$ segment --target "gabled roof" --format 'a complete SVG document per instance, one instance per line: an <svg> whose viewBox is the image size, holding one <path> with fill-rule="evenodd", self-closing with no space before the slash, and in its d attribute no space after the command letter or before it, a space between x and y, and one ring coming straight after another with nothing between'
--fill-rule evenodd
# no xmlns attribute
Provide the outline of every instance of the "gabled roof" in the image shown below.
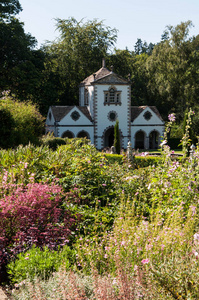
<svg viewBox="0 0 199 300"><path fill-rule="evenodd" d="M87 108L88 107L74 106L51 106L51 109L55 120L59 122L60 121L74 108L76 107L78 109L91 121L92 121L91 115L90 114Z"/></svg>
<svg viewBox="0 0 199 300"><path fill-rule="evenodd" d="M59 121L58 122L66 116L71 110L74 106L53 106L49 107L51 108L55 121Z"/></svg>
<svg viewBox="0 0 199 300"><path fill-rule="evenodd" d="M131 109L131 122L133 122L144 110L148 107L159 117L159 119L163 121L163 120L157 108L154 106L132 106Z"/></svg>
<svg viewBox="0 0 199 300"><path fill-rule="evenodd" d="M106 68L107 67L103 67L101 68L95 73L91 75L82 81L81 84L83 84L87 85L91 84L91 82L95 81L102 78L107 75L111 74L111 71Z"/></svg>
<svg viewBox="0 0 199 300"><path fill-rule="evenodd" d="M106 67L102 67L95 73L91 75L82 81L80 85L88 85L96 83L109 84L128 84L129 82L129 81L123 78L112 71L108 70Z"/></svg>

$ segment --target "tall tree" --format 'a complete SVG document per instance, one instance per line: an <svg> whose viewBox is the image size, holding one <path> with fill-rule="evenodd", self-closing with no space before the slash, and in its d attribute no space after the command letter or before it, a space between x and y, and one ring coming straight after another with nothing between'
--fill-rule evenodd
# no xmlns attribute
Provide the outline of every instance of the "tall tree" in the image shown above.
<svg viewBox="0 0 199 300"><path fill-rule="evenodd" d="M120 137L119 126L119 122L117 119L114 127L114 144L115 150L117 154L120 154L121 149L120 142Z"/></svg>
<svg viewBox="0 0 199 300"><path fill-rule="evenodd" d="M178 119L182 119L183 118L186 107L191 106L199 100L198 93L199 84L198 83L198 73L195 67L199 64L198 56L198 52L197 48L199 44L196 41L194 46L194 38L189 38L189 30L192 25L191 21L183 22L175 27L168 25L165 37L153 50L152 54L147 61L147 67L149 82L148 87L153 96L155 103L158 107L161 113L164 115L172 111L176 111Z"/></svg>
<svg viewBox="0 0 199 300"><path fill-rule="evenodd" d="M61 85L61 89L58 92L59 104L78 104L78 85L83 79L97 70L98 70L101 65L102 58L106 56L108 52L112 50L117 38L117 30L104 25L104 22L95 20L84 22L84 20L78 21L72 17L66 20L57 19L57 29L60 33L59 39L49 45L46 49L51 60L48 63L48 73L52 72L59 75L59 81Z"/></svg>
<svg viewBox="0 0 199 300"><path fill-rule="evenodd" d="M17 14L21 11L22 11L22 9L21 5L18 0L0 0L0 19L8 20Z"/></svg>
<svg viewBox="0 0 199 300"><path fill-rule="evenodd" d="M0 2L0 50L1 48L0 57L0 91L6 90L10 90L22 100L32 97L35 91L37 91L41 81L41 72L43 69L44 56L41 50L33 50L36 45L36 40L30 34L26 34L24 30L24 24L18 20L15 16L17 14L22 10L21 6L18 0L5 0Z"/></svg>

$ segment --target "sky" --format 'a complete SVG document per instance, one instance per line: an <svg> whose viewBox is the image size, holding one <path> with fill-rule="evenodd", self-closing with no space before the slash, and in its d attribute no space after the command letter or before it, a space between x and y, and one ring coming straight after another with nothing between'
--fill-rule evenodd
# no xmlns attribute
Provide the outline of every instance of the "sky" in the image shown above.
<svg viewBox="0 0 199 300"><path fill-rule="evenodd" d="M17 17L24 23L24 28L26 33L32 33L30 34L38 40L38 48L47 41L53 41L60 35L56 28L56 19L66 19L73 17L79 22L82 18L85 21L97 19L99 21L103 21L105 25L118 30L118 36L115 48L123 50L127 48L132 51L138 38L148 43L156 43L161 40L161 36L168 25L176 26L182 22L191 20L194 26L190 30L190 36L196 36L199 32L199 0L100 0L96 1L92 0L19 0L23 10Z"/></svg>

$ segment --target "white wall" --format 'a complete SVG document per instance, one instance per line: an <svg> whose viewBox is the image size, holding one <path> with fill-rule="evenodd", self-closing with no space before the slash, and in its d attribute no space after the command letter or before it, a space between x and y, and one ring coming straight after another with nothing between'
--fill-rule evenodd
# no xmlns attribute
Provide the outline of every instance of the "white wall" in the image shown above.
<svg viewBox="0 0 199 300"><path fill-rule="evenodd" d="M131 126L131 140L132 148L135 148L135 136L138 131L142 130L145 134L145 148L148 149L149 147L149 136L151 132L155 130L156 131L159 133L159 143L162 136L163 138L164 131L164 127L163 125L151 126L145 126L139 125L137 126Z"/></svg>
<svg viewBox="0 0 199 300"><path fill-rule="evenodd" d="M77 137L78 133L83 130L83 131L87 132L91 140L91 143L94 143L94 138L93 140L94 132L93 125L91 121L77 108L79 107L74 107L58 124L58 136L61 137L65 131L69 130L70 131L74 134L74 137ZM75 121L71 117L72 112L75 112L73 111L78 111L80 115L79 119Z"/></svg>
<svg viewBox="0 0 199 300"><path fill-rule="evenodd" d="M108 105L104 105L104 91L108 91L111 86L111 85L95 85L97 96L98 101L97 106L97 136L98 136L102 137L105 130L109 128L110 126L114 126L115 125L115 121L111 121L108 119L108 115L110 111L113 111L117 113L117 117L119 121L119 128L124 136L127 136L128 130L128 122L127 118L128 104L128 86L126 85L112 85L118 90L116 91L121 91L121 106L119 105L112 104ZM97 147L97 148L101 150L102 138L98 138ZM124 147L128 146L127 145L128 139L124 137Z"/></svg>
<svg viewBox="0 0 199 300"><path fill-rule="evenodd" d="M55 133L54 134L54 135L56 134L55 130L55 126L54 125L55 121L54 117L52 113L51 106L48 111L47 117L46 120L46 126L45 131L46 133L51 132ZM51 120L49 117L51 113Z"/></svg>

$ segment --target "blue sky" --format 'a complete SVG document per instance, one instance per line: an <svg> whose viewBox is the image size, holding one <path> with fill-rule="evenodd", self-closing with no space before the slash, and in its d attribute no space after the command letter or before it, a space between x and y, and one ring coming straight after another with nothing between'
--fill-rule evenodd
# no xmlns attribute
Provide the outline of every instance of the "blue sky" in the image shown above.
<svg viewBox="0 0 199 300"><path fill-rule="evenodd" d="M116 48L134 50L134 46L138 38L140 38L148 43L156 43L160 41L162 33L167 25L176 25L186 21L191 20L194 26L190 31L191 36L199 34L199 0L100 0L96 1L92 0L19 0L24 10L19 15L20 20L25 23L25 31L28 32L37 39L39 46L47 40L52 41L60 34L55 30L56 18L65 19L73 17L79 22L83 17L85 20L92 20L94 19L103 20L105 25L118 29L118 36Z"/></svg>

